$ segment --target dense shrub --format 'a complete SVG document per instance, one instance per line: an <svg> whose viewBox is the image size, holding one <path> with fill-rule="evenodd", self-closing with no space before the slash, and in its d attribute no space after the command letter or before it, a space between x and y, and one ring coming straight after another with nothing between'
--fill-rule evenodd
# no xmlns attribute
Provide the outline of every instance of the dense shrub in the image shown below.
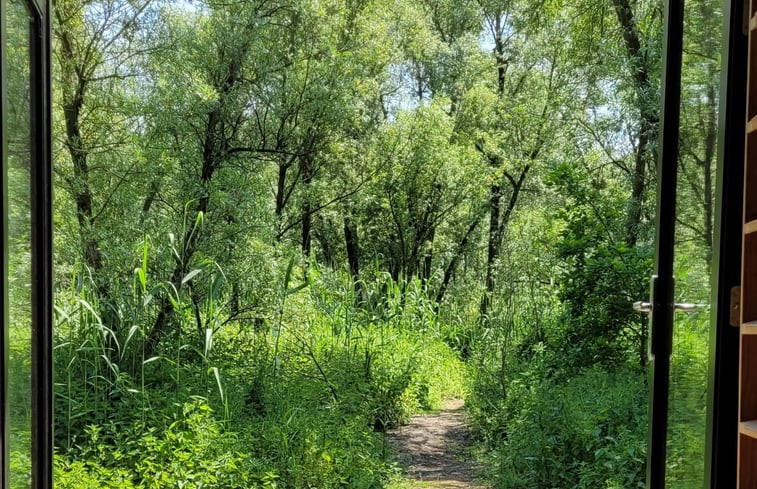
<svg viewBox="0 0 757 489"><path fill-rule="evenodd" d="M523 371L507 383L507 399L499 403L491 401L486 392L479 389L477 395L487 399L474 397L476 423L490 448L488 466L497 488L623 488L644 487L644 467L646 444L646 392L643 371L624 369L611 372L592 367L578 375L560 383L541 377L538 368L533 371Z"/></svg>
<svg viewBox="0 0 757 489"><path fill-rule="evenodd" d="M72 293L59 295L58 366L56 486L64 489L96 487L174 488L367 488L382 487L395 471L380 431L402 423L418 410L438 407L444 398L464 395L464 366L454 351L443 341L441 329L418 316L428 314L427 300L419 291L400 303L388 295L381 299L376 291L373 305L360 304L352 294L352 285L312 268L308 287L283 287L279 294L279 311L261 326L234 322L200 331L190 315L180 315L185 326L149 358L130 345L144 341L140 326L125 321L141 320L139 311L127 316L118 328L127 338L104 326L85 296ZM221 316L208 315L205 324L222 324ZM378 288L399 286L384 282Z"/></svg>

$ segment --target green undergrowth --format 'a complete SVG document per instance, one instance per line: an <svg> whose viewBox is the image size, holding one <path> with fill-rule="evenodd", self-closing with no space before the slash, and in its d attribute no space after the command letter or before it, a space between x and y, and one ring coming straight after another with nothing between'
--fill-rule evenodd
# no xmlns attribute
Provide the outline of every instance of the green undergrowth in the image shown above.
<svg viewBox="0 0 757 489"><path fill-rule="evenodd" d="M645 484L649 394L648 371L630 361L607 367L599 364L577 365L560 362L560 342L537 343L527 348L527 340L513 348L508 357L506 378L501 375L502 358L498 355L476 357L473 384L467 404L474 429L479 433L486 476L494 488L512 489L542 487L596 489L644 488ZM706 335L707 315L679 318L674 336L674 353L672 357L667 478L678 487L692 488L701 487L704 474L707 352Z"/></svg>
<svg viewBox="0 0 757 489"><path fill-rule="evenodd" d="M647 424L644 373L633 369L604 370L599 368L589 368L566 379L541 378L528 368L517 374L508 383L507 397L493 396L488 399L500 399L495 403L483 401L479 396L487 395L485 389L479 390L472 401L475 424L484 435L488 449L485 461L489 477L497 488L569 487L582 488L639 488L644 486L644 468Z"/></svg>
<svg viewBox="0 0 757 489"><path fill-rule="evenodd" d="M312 269L306 287L294 287L285 280L272 313L262 321L225 321L220 300L214 313L205 303L202 328L198 328L192 307L174 304L183 324L174 337L165 339L155 354L147 355L142 327L151 317L125 299L121 305L118 332L106 326L96 312L102 309L80 290L73 289L59 295L56 359L56 488L118 488L383 488L397 474L381 432L406 421L414 412L439 408L443 399L465 396L465 366L446 341L445 326L436 324L422 294L396 302L390 292L399 285L383 277L375 290L364 286L362 299L355 296L350 285ZM137 293L136 304L146 302L141 293Z"/></svg>

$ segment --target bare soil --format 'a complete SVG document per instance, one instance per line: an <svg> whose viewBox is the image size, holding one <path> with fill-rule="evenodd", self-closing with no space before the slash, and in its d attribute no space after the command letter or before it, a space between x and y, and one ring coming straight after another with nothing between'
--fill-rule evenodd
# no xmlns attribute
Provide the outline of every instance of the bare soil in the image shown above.
<svg viewBox="0 0 757 489"><path fill-rule="evenodd" d="M447 402L443 410L437 413L413 416L409 424L387 432L388 441L398 455L398 459L406 468L407 475L413 484L413 488L422 489L486 489L481 485L476 483L476 468L470 453L471 439L461 399Z"/></svg>

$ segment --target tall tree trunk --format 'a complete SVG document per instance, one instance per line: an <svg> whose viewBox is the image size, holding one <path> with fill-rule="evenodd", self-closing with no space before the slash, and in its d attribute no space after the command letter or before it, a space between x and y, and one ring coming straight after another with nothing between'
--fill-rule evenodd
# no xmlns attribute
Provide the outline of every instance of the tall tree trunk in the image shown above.
<svg viewBox="0 0 757 489"><path fill-rule="evenodd" d="M494 20L495 27L494 40L494 54L497 67L497 95L501 98L505 96L505 91L507 64L507 60L505 52L505 46L503 38L503 32L505 20L504 13L499 13Z"/></svg>
<svg viewBox="0 0 757 489"><path fill-rule="evenodd" d="M495 271L495 267L499 254L499 246L497 242L497 236L499 235L500 219L501 187L498 183L490 186L489 209L490 216L489 220L488 237L487 256L485 274L485 287L483 296L480 303L479 312L482 319L488 314L495 283L494 277Z"/></svg>
<svg viewBox="0 0 757 489"><path fill-rule="evenodd" d="M707 91L708 104L705 141L705 151L703 157L703 166L702 170L704 178L703 191L704 223L704 243L706 250L705 256L708 268L711 264L713 241L714 192L712 176L715 160L717 141L717 101L714 84L709 84ZM710 77L714 79L714 72Z"/></svg>
<svg viewBox="0 0 757 489"><path fill-rule="evenodd" d="M195 253L202 232L201 228L193 225L185 231L179 256L175 258L175 265L170 280L174 290L178 292L182 290L182 280L189 270L190 263ZM150 356L168 327L169 323L173 316L173 306L169 300L163 299L158 315L149 333L145 348L146 355ZM217 164L211 155L210 159L204 159L203 172L201 181L202 195L195 209L194 217L206 214L208 209L210 188L208 188ZM209 122L218 118L211 116L208 123L208 128L215 123ZM191 219L193 223L197 221Z"/></svg>
<svg viewBox="0 0 757 489"><path fill-rule="evenodd" d="M312 230L312 223L311 204L308 202L304 202L302 206L302 221L301 244L302 252L307 262L311 252L312 244L311 232Z"/></svg>
<svg viewBox="0 0 757 489"><path fill-rule="evenodd" d="M488 236L485 284L485 289L480 303L479 312L482 319L488 314L495 285L495 265L499 256L501 228L500 210L502 195L502 183L498 181L491 185L489 195L489 210L490 214ZM506 21L504 12L498 12L493 19L494 27L494 44L493 53L496 61L497 77L497 94L500 99L505 97L507 62L503 33ZM502 166L499 157L488 157L489 164L494 170Z"/></svg>
<svg viewBox="0 0 757 489"><path fill-rule="evenodd" d="M68 182L75 201L82 259L92 278L97 301L100 320L105 327L118 334L118 319L110 302L110 285L103 272L104 266L96 231L96 222L89 164L90 149L85 146L81 130L81 120L85 94L89 84L89 74L94 68L86 65L86 61L78 58L82 55L75 51L71 33L66 30L57 1L53 9L59 25L55 32L60 50L63 99L63 112L66 129L65 146L71 158L73 170L73 178ZM108 354L110 361L117 364L119 359L118 347L113 343L113 336L109 335L106 340L108 345Z"/></svg>
<svg viewBox="0 0 757 489"><path fill-rule="evenodd" d="M303 273L303 279L307 282L312 246L312 214L313 204L311 200L311 184L314 177L313 154L310 152L300 157L299 161L300 167L300 173L302 180L304 191L304 199L301 208L301 246L304 260Z"/></svg>
<svg viewBox="0 0 757 489"><path fill-rule="evenodd" d="M283 214L288 199L287 184L287 176L288 170L291 165L291 160L289 157L281 155L279 159L276 191L275 198L275 211L277 231L277 239L281 239L281 230Z"/></svg>
<svg viewBox="0 0 757 489"><path fill-rule="evenodd" d="M307 263L311 254L312 240L311 236L312 230L312 207L310 191L311 184L314 176L313 162L313 158L311 154L307 154L299 158L300 169L300 173L305 194L301 208L301 247L304 257L306 265L304 273L307 277Z"/></svg>
<svg viewBox="0 0 757 489"><path fill-rule="evenodd" d="M232 292L230 304L230 316L235 317L239 315L240 309L240 293L239 284L238 280L234 280L232 284Z"/></svg>
<svg viewBox="0 0 757 489"><path fill-rule="evenodd" d="M640 113L639 130L633 172L631 178L631 195L627 210L625 226L625 241L630 246L634 246L638 241L641 230L642 212L646 190L647 172L648 168L654 164L654 146L658 138L659 118L657 111L657 91L651 82L649 61L642 46L638 30L629 0L612 0L620 26L630 65Z"/></svg>
<svg viewBox="0 0 757 489"><path fill-rule="evenodd" d="M144 201L138 222L139 226L143 225L151 208L154 201L158 194L160 189L160 185L159 180L154 180L151 185L150 190Z"/></svg>
<svg viewBox="0 0 757 489"><path fill-rule="evenodd" d="M102 266L102 261L99 245L94 233L95 219L93 212L93 198L90 182L90 175L88 163L89 150L85 148L81 132L81 112L88 83L85 73L87 69L77 57L69 32L64 29L62 16L56 3L54 12L58 21L61 25L55 32L59 41L61 59L63 99L63 111L66 129L65 145L71 157L73 168L73 179L70 183L76 205L76 213L82 245L82 255L84 262L91 270L97 281Z"/></svg>
<svg viewBox="0 0 757 489"><path fill-rule="evenodd" d="M437 309L441 305L451 280L455 273L459 262L468 248L468 244L472 236L482 219L483 214L481 214L473 219L467 230L458 244L455 252L452 258L446 266L441 284L437 292L435 303Z"/></svg>
<svg viewBox="0 0 757 489"><path fill-rule="evenodd" d="M511 192L510 197L504 212L501 212L501 186L497 186L497 193L495 197L494 186L492 188L492 199L490 199L490 212L489 241L487 257L485 290L479 308L480 317L485 320L490 308L495 286L496 263L499 257L502 243L512 214L517 204L522 188L531 167L529 163L522 169L518 179L506 172L502 172L510 184ZM537 159L541 143L537 147L530 155L531 160Z"/></svg>
<svg viewBox="0 0 757 489"><path fill-rule="evenodd" d="M638 29L634 19L633 13L629 0L613 0L617 18L619 22L631 69L639 111L639 128L633 172L631 176L631 194L625 218L625 242L630 248L637 244L641 233L642 213L647 186L647 169L654 166L655 157L654 148L658 139L659 121L657 110L657 88L652 86L649 61L642 47ZM646 343L647 329L646 318L639 318L642 342ZM643 367L647 361L643 351L645 345L640 345L640 362Z"/></svg>
<svg viewBox="0 0 757 489"><path fill-rule="evenodd" d="M223 118L227 96L239 81L241 68L240 59L235 57L229 64L226 74L217 87L219 95L219 102L214 110L209 113L202 138L202 167L198 190L200 195L193 217L207 214L209 206L211 189L210 184L214 174L223 163L228 154L228 141L226 135L226 128ZM194 225L185 230L179 255L175 260L175 264L170 280L174 290L180 292L182 288L182 280L187 273L198 244L203 233L201 227ZM150 356L161 339L166 333L174 312L171 302L164 298L155 321L149 332L145 348L146 355Z"/></svg>
<svg viewBox="0 0 757 489"><path fill-rule="evenodd" d="M133 11L105 9L95 30L87 22L81 6L60 0L53 0L51 4L54 21L54 35L56 39L55 54L59 60L63 115L66 129L64 144L71 158L74 177L65 179L75 203L82 258L84 264L90 271L98 301L98 310L101 322L115 334L108 337L110 361L117 363L119 359L119 347L113 339L118 333L119 319L111 302L112 287L103 270L105 266L96 228L98 216L108 204L108 199L96 211L90 162L93 146L87 146L82 133L83 113L85 96L97 79L95 74L101 69L108 69L108 58L112 67L119 63L106 50L133 25L149 4L151 0L146 0L140 5L132 3Z"/></svg>
<svg viewBox="0 0 757 489"><path fill-rule="evenodd" d="M421 272L422 272L421 279L425 285L431 277L433 258L433 244L435 236L436 227L435 226L430 229L428 241L427 239L426 243L430 245L425 249L423 251L423 260Z"/></svg>

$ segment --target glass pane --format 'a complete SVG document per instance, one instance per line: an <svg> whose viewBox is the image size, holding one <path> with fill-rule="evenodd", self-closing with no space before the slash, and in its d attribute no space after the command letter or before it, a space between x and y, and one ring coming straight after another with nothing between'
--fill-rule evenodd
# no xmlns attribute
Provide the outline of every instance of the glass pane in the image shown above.
<svg viewBox="0 0 757 489"><path fill-rule="evenodd" d="M667 467L667 485L671 488L703 488L704 482L708 352L710 332L710 309L706 305L710 300L710 262L712 254L718 111L722 15L719 3L708 0L693 0L686 3L682 78L681 125L675 258L676 302L701 305L692 312L675 314L671 375Z"/></svg>
<svg viewBox="0 0 757 489"><path fill-rule="evenodd" d="M10 454L10 485L12 489L29 488L31 484L31 379L30 371L31 351L31 260L30 240L31 224L30 208L31 136L30 113L30 15L22 0L4 0L3 5L5 12L6 27L7 109L6 114L8 234L7 238L8 256L8 338L8 387L10 422L9 448Z"/></svg>

